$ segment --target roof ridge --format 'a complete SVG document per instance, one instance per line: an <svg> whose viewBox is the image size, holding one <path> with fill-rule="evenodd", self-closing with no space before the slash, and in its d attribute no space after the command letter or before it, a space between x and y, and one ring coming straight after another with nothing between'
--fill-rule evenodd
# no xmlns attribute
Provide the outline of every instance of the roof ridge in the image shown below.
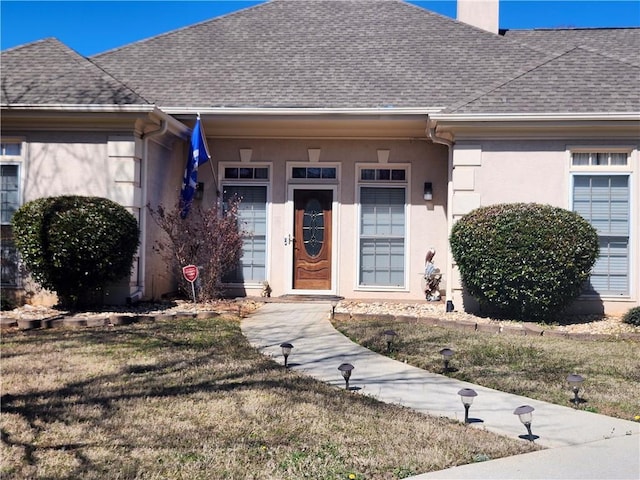
<svg viewBox="0 0 640 480"><path fill-rule="evenodd" d="M633 61L629 61L621 58L617 56L601 50L597 48L587 44L579 44L581 45L576 45L576 49L577 48L587 51L591 53L599 55L615 61L619 63L623 63L632 67L640 68L640 63L634 63Z"/></svg>
<svg viewBox="0 0 640 480"><path fill-rule="evenodd" d="M446 112L452 113L466 105L468 105L481 98L536 70L548 64L577 50L581 50L602 57L606 58L611 61L626 65L632 68L640 69L640 66L635 64L623 61L613 56L607 55L596 49L590 48L586 48L580 45L575 45L558 54L552 55L544 59L537 65L525 71L520 72L508 80L498 85L493 86L482 93L474 97L460 102L445 109Z"/></svg>
<svg viewBox="0 0 640 480"><path fill-rule="evenodd" d="M138 92L138 91L110 73L90 58L86 57L83 57L85 60L95 67L101 72L103 76L109 78L136 95L138 97L143 100L148 104L153 104L145 96Z"/></svg>
<svg viewBox="0 0 640 480"><path fill-rule="evenodd" d="M32 41L26 43L13 46L0 51L3 53L7 53L24 48L30 47L39 43L43 43L51 41L55 41L59 43L64 45L59 39L53 36L52 36Z"/></svg>
<svg viewBox="0 0 640 480"><path fill-rule="evenodd" d="M559 32L564 31L577 31L612 30L640 30L640 27L633 26L629 26L623 27L615 26L617 27L550 27L528 28L519 29L517 28L509 28L501 29L505 32L510 32L553 31Z"/></svg>
<svg viewBox="0 0 640 480"><path fill-rule="evenodd" d="M497 82L491 85L482 91L477 93L472 97L467 98L446 108L445 112L453 112L493 92L517 79L522 77L555 60L567 54L572 51L581 48L577 46L573 46L563 52L558 54L552 54L535 63L529 68L523 68L517 71L506 80Z"/></svg>
<svg viewBox="0 0 640 480"><path fill-rule="evenodd" d="M91 59L82 55L71 47L59 41L58 42L64 49L64 54L69 56L72 61L78 65L78 68L84 69L88 71L93 70L103 81L107 82L112 81L126 89L141 99L148 103L151 103L144 96L140 94L134 89L130 87L116 77L112 75Z"/></svg>
<svg viewBox="0 0 640 480"><path fill-rule="evenodd" d="M251 9L255 9L274 2L277 0L267 0L260 3L230 12L198 22L152 36L119 46L103 52L92 55L91 58L96 59L129 47L133 45L141 44L179 32L202 26L208 23L215 22L233 15L239 14Z"/></svg>

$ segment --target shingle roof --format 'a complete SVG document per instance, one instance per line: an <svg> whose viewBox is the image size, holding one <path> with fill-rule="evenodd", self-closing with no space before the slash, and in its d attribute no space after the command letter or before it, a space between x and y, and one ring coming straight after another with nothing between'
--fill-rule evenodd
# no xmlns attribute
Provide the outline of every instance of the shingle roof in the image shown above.
<svg viewBox="0 0 640 480"><path fill-rule="evenodd" d="M139 42L93 57L97 63L160 107L322 107L365 108L386 106L401 107L444 107L490 87L541 61L547 55L501 36L495 35L398 0L330 0L298 1L275 0L258 6Z"/></svg>
<svg viewBox="0 0 640 480"><path fill-rule="evenodd" d="M595 51L623 62L630 63L636 66L640 66L640 28L589 28L587 29L545 29L523 30L505 30L504 35L536 49L550 53L562 54L573 47L581 47L587 50Z"/></svg>
<svg viewBox="0 0 640 480"><path fill-rule="evenodd" d="M552 58L526 73L505 83L477 98L448 109L449 113L547 113L640 112L640 68L582 48L573 48L567 52Z"/></svg>
<svg viewBox="0 0 640 480"><path fill-rule="evenodd" d="M399 0L273 0L269 2L135 43L86 59L53 38L2 52L2 103L52 104L157 104L160 108L187 109L212 107L293 108L374 108L387 107L436 108L451 113L521 113L640 112L640 29L578 29L507 31L505 35L495 35Z"/></svg>
<svg viewBox="0 0 640 480"><path fill-rule="evenodd" d="M50 38L22 46L6 50L1 53L1 104L96 104L111 105L134 104L148 104L144 99L105 72L91 61L80 55L54 38Z"/></svg>

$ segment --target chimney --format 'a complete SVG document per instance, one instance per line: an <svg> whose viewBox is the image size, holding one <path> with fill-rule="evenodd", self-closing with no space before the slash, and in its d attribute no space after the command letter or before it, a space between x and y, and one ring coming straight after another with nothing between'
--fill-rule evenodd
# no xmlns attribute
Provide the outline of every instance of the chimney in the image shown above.
<svg viewBox="0 0 640 480"><path fill-rule="evenodd" d="M495 34L499 33L499 0L457 0L457 20L485 30Z"/></svg>

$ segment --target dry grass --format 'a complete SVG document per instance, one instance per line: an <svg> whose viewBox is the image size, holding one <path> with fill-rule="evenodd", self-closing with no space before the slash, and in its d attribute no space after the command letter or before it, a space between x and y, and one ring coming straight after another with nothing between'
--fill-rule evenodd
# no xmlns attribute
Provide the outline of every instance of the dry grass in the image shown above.
<svg viewBox="0 0 640 480"><path fill-rule="evenodd" d="M107 478L112 479L334 479L361 478L391 479L476 461L525 452L535 448L528 443L498 436L445 419L429 417L322 384L276 365L253 350L242 336L236 318L220 317L204 320L162 322L76 330L60 329L5 333L2 338L2 389L1 438L2 478L25 479Z"/></svg>
<svg viewBox="0 0 640 480"><path fill-rule="evenodd" d="M467 331L431 326L417 320L397 320L391 325L383 320L360 320L334 321L335 326L355 341L375 351L386 354L386 344L380 332L392 327L398 334L391 357L439 374L443 369L443 360L438 350L448 346L456 352L450 365L457 370L446 374L452 377L500 390L570 407L573 395L566 382L567 375L575 372L585 377L579 408L629 420L640 414L640 344L627 340L584 340L538 336L520 336Z"/></svg>

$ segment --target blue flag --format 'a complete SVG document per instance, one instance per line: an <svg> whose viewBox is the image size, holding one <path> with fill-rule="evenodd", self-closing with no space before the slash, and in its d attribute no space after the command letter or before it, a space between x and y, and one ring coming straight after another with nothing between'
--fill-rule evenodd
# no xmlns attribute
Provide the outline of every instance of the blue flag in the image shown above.
<svg viewBox="0 0 640 480"><path fill-rule="evenodd" d="M189 151L189 155L184 174L180 198L181 216L184 220L188 214L197 187L198 173L198 167L210 160L210 159L199 116L198 117L192 133Z"/></svg>

